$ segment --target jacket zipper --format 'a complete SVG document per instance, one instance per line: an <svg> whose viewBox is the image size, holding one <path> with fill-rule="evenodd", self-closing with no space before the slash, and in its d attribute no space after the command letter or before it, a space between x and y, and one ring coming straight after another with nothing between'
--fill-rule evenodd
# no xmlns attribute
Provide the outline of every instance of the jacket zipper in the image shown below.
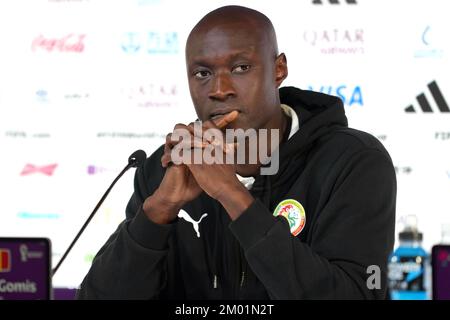
<svg viewBox="0 0 450 320"><path fill-rule="evenodd" d="M245 271L243 271L241 272L241 276L240 287L242 288L244 283L245 277Z"/></svg>
<svg viewBox="0 0 450 320"><path fill-rule="evenodd" d="M238 264L239 268L238 272L237 277L236 276L238 282L235 291L235 297L236 299L240 299L240 292L243 286L244 286L246 275L245 270L243 264L242 253L243 255L242 250L239 244L238 243L238 248L239 252L238 257Z"/></svg>

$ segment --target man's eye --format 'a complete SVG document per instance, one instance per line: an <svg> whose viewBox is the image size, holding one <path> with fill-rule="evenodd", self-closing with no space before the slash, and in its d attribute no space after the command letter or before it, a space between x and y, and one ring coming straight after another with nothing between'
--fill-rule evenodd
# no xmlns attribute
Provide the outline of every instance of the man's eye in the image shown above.
<svg viewBox="0 0 450 320"><path fill-rule="evenodd" d="M210 75L210 72L209 71L201 70L202 71L198 71L194 73L194 76L197 78L201 79L205 78Z"/></svg>
<svg viewBox="0 0 450 320"><path fill-rule="evenodd" d="M240 65L236 66L233 70L233 72L237 72L239 73L247 71L250 69L250 65Z"/></svg>

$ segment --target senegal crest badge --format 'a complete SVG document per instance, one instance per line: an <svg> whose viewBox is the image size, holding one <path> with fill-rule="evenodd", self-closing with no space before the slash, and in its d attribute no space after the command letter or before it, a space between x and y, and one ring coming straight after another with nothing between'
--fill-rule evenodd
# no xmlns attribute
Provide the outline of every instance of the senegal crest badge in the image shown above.
<svg viewBox="0 0 450 320"><path fill-rule="evenodd" d="M306 222L306 218L305 211L302 205L297 201L293 199L288 199L281 201L275 209L273 213L274 216L282 216L286 218L289 224L291 233L293 236L297 236L303 229Z"/></svg>

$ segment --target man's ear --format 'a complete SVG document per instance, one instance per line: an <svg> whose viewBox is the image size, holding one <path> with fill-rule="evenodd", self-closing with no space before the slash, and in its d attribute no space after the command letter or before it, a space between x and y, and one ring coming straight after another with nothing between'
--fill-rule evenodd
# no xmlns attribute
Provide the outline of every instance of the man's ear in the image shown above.
<svg viewBox="0 0 450 320"><path fill-rule="evenodd" d="M282 54L279 54L275 61L275 68L276 84L278 88L284 80L288 75L287 59L284 53L280 53Z"/></svg>

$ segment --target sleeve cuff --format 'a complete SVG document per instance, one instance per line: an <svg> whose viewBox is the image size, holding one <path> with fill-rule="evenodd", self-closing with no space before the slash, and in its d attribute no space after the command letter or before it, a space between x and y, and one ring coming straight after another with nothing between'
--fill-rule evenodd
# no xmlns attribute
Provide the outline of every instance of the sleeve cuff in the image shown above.
<svg viewBox="0 0 450 320"><path fill-rule="evenodd" d="M147 217L140 206L136 215L131 221L128 226L128 231L130 235L136 242L144 247L151 249L160 250L167 249L168 239L173 228L173 224L160 225L153 222L149 219Z"/></svg>
<svg viewBox="0 0 450 320"><path fill-rule="evenodd" d="M259 199L256 199L238 218L230 223L229 227L241 245L244 250L246 250L250 248L266 236L266 235L276 222L276 219L262 203Z"/></svg>

